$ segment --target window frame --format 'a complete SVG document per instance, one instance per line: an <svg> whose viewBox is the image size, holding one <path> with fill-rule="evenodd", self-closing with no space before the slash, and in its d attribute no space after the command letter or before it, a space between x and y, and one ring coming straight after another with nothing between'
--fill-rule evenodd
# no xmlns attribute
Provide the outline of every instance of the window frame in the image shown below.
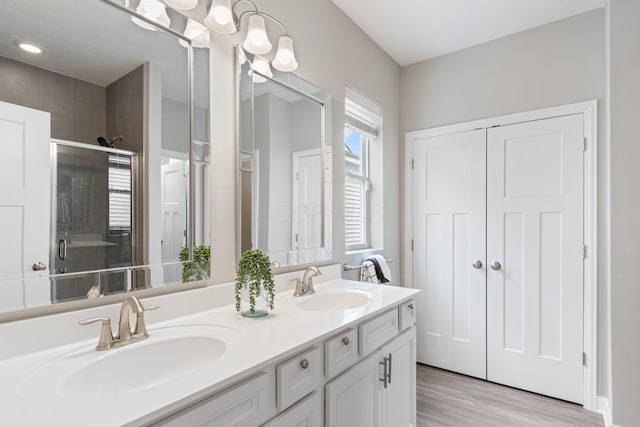
<svg viewBox="0 0 640 427"><path fill-rule="evenodd" d="M345 204L344 214L345 216L345 251L353 251L371 248L370 212L371 208L371 193L370 156L370 145L374 139L372 137L356 127L349 124L345 124L345 140L348 132L355 132L360 138L360 148L361 152L360 159L360 174L347 169L346 164L348 155L345 145L345 184L344 188ZM362 196L360 208L361 241L357 243L348 243L346 230L347 216L347 198L346 196L348 179L360 182L360 189Z"/></svg>

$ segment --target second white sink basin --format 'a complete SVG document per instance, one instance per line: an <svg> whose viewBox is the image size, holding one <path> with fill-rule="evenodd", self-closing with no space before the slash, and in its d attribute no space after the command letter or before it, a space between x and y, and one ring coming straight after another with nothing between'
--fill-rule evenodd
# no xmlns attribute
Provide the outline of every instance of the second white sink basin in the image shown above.
<svg viewBox="0 0 640 427"><path fill-rule="evenodd" d="M239 333L226 327L209 325L186 325L149 330L150 338L123 347L99 352L94 350L95 344L86 346L53 359L31 372L19 386L19 393L28 399L39 399L58 398L76 400L91 400L148 389L174 381L209 367L225 354L232 345L240 340Z"/></svg>
<svg viewBox="0 0 640 427"><path fill-rule="evenodd" d="M331 310L347 310L362 307L370 303L376 295L366 290L338 288L321 288L314 294L307 296L299 297L297 304L301 309L322 311Z"/></svg>

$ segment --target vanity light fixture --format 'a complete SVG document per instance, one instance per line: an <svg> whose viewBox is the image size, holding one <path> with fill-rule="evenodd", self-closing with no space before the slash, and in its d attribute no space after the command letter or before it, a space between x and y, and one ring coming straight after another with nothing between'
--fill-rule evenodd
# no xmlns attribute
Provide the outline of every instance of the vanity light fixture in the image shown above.
<svg viewBox="0 0 640 427"><path fill-rule="evenodd" d="M262 83L266 81L265 76L269 77L273 77L273 73L268 62L263 56L255 55L248 75L252 77L254 83ZM253 73L254 70L261 74Z"/></svg>
<svg viewBox="0 0 640 427"><path fill-rule="evenodd" d="M276 70L287 72L295 71L298 67L293 47L293 40L288 34L286 27L276 18L259 10L254 2L250 0L237 0L231 6L231 0L213 0L204 22L206 26L217 33L230 35L240 32L243 17L248 15L248 30L242 46L246 51L255 55L264 55L272 51L272 45L266 31L265 18L279 25L284 33L279 39L277 50L272 65ZM243 3L249 4L252 8L237 14L237 6Z"/></svg>
<svg viewBox="0 0 640 427"><path fill-rule="evenodd" d="M174 9L181 10L189 10L194 8L197 6L198 0L164 0L164 3Z"/></svg>
<svg viewBox="0 0 640 427"><path fill-rule="evenodd" d="M170 27L170 20L166 10L166 5L158 0L141 0L136 9L137 13L153 21L166 27ZM132 16L131 18L133 22L139 26L148 30L155 31L156 27L136 17Z"/></svg>
<svg viewBox="0 0 640 427"><path fill-rule="evenodd" d="M32 43L17 40L13 42L15 46L27 52L34 54L38 54L42 53L42 49Z"/></svg>
<svg viewBox="0 0 640 427"><path fill-rule="evenodd" d="M209 29L203 25L189 18L185 29L183 34L188 38L192 40L192 46L196 48L209 48L210 42ZM187 47L188 43L183 40L179 40L179 42L182 46Z"/></svg>

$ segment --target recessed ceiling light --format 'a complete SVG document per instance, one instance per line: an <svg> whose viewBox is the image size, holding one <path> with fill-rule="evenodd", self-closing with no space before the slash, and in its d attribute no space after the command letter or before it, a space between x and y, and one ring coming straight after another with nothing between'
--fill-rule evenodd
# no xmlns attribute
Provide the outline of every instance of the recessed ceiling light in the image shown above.
<svg viewBox="0 0 640 427"><path fill-rule="evenodd" d="M14 40L14 45L21 49L30 53L38 54L42 52L41 48L31 43L17 40L15 42Z"/></svg>

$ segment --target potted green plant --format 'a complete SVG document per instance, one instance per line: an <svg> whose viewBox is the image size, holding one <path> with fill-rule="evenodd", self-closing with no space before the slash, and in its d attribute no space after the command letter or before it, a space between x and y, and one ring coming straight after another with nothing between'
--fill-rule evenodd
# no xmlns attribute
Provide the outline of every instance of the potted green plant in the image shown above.
<svg viewBox="0 0 640 427"><path fill-rule="evenodd" d="M246 317L261 317L265 316L274 308L275 286L272 273L270 260L268 256L258 249L246 250L241 256L238 264L237 277L235 283L235 292L236 310ZM249 308L243 311L243 301L244 303L244 308Z"/></svg>
<svg viewBox="0 0 640 427"><path fill-rule="evenodd" d="M188 246L182 247L178 258L183 262L182 275L182 282L184 283L192 281L203 280L210 278L211 260L211 251L209 245L193 246L193 260L189 262L189 250Z"/></svg>

